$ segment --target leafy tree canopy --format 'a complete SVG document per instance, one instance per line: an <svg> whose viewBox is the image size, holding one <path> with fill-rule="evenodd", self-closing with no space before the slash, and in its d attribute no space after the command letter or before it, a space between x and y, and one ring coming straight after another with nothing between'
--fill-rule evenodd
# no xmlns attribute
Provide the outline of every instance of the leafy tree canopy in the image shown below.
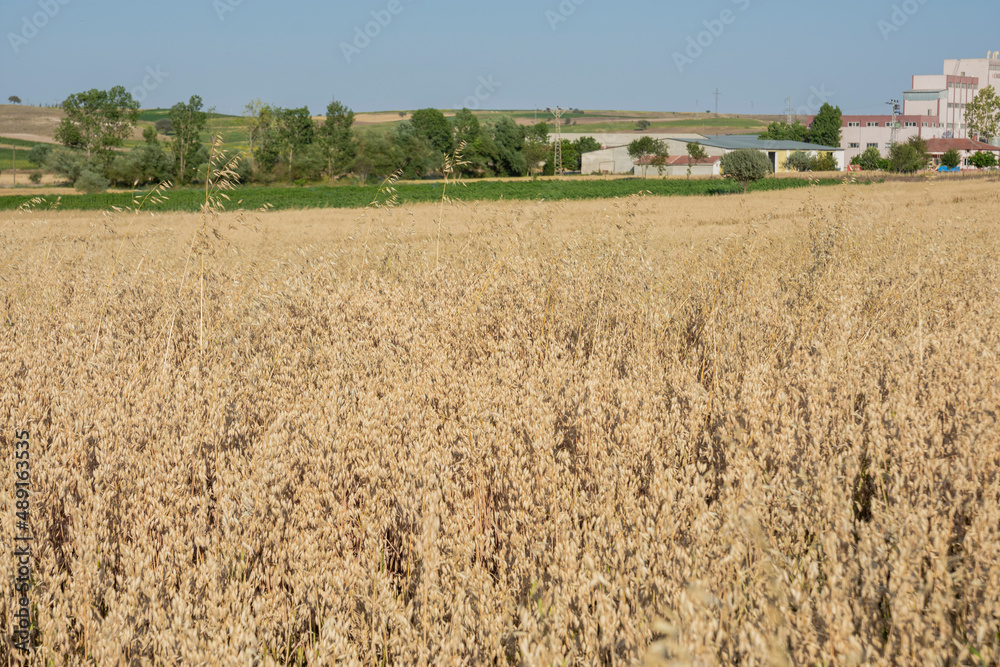
<svg viewBox="0 0 1000 667"><path fill-rule="evenodd" d="M925 141L919 137L912 137L907 142L894 144L890 150L889 163L891 169L903 173L911 173L926 168L930 158Z"/></svg>
<svg viewBox="0 0 1000 667"><path fill-rule="evenodd" d="M966 117L969 129L983 140L991 140L1000 135L1000 99L994 87L988 86L980 90L972 102L967 105L966 112Z"/></svg>
<svg viewBox="0 0 1000 667"><path fill-rule="evenodd" d="M770 161L764 153L758 150L749 148L735 150L724 155L721 162L721 168L724 176L729 179L734 180L743 184L745 194L750 183L763 179L772 174L772 166Z"/></svg>
<svg viewBox="0 0 1000 667"><path fill-rule="evenodd" d="M121 146L125 138L130 135L137 122L139 114L139 104L123 86L117 86L107 91L95 89L70 95L61 105L65 114L56 131L56 139L66 146L84 149L88 157L99 153L104 155L107 163L107 153L111 148Z"/></svg>
<svg viewBox="0 0 1000 667"><path fill-rule="evenodd" d="M842 113L839 107L834 107L828 103L824 103L809 129L807 141L809 143L838 148L841 144L842 130Z"/></svg>
<svg viewBox="0 0 1000 667"><path fill-rule="evenodd" d="M960 166L961 162L961 155L957 149L951 149L943 154L941 157L941 164L949 168L954 168Z"/></svg>
<svg viewBox="0 0 1000 667"><path fill-rule="evenodd" d="M410 121L417 134L428 139L435 150L444 153L450 153L453 147L452 126L440 110L431 108L416 110L412 116Z"/></svg>
<svg viewBox="0 0 1000 667"><path fill-rule="evenodd" d="M809 129L797 121L790 125L786 122L782 121L777 121L771 123L765 131L757 136L761 139L770 140L793 141L800 141L805 142L808 137Z"/></svg>

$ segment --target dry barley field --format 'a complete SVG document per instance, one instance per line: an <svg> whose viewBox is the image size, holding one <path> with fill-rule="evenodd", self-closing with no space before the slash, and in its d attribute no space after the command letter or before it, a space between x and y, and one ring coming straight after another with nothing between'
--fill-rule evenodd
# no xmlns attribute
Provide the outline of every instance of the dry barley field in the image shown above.
<svg viewBox="0 0 1000 667"><path fill-rule="evenodd" d="M3 663L17 662L14 646L15 430L30 431L32 664L147 665L998 665L1000 659L1000 182L926 181L706 198L636 198L598 202L419 206L346 211L156 215L156 206L104 215L51 210L45 203L0 219L0 419L3 471L0 615Z"/></svg>

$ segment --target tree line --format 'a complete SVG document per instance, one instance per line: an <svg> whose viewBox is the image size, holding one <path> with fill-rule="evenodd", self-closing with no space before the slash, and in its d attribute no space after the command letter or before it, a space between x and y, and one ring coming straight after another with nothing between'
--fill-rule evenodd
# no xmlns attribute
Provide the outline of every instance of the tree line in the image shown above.
<svg viewBox="0 0 1000 667"><path fill-rule="evenodd" d="M324 119L315 120L307 108L281 108L254 99L243 110L247 149L236 173L241 182L268 183L287 182L302 184L353 177L364 184L369 178L385 178L396 173L409 180L441 176L449 155L458 175L466 178L534 176L554 172L554 146L549 140L549 125L544 122L524 127L507 115L483 122L469 109L463 109L449 119L440 109L420 109L391 129L356 129L354 111L338 101L329 102ZM209 167L210 149L202 139L208 128L209 113L198 95L172 106L165 117L143 131L144 144L126 151L122 148L139 122L139 104L121 85L106 91L95 89L69 96L61 105L65 115L55 134L61 146L37 146L32 150L31 161L64 176L82 190L97 191L112 185L125 187L169 180L181 185L204 182ZM582 153L602 148L592 137L562 141L562 169L579 171Z"/></svg>

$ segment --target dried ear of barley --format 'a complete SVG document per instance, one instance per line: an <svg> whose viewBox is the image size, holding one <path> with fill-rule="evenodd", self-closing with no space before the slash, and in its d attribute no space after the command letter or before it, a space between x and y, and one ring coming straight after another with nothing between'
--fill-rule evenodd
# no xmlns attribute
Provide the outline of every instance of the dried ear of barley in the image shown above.
<svg viewBox="0 0 1000 667"><path fill-rule="evenodd" d="M86 215L32 206L0 229L11 262L0 265L3 451L11 452L14 427L32 431L35 662L39 664L777 664L996 664L1000 659L1000 291L1000 244L992 220L997 196L980 182L908 184L809 189L737 198L524 204L381 206L374 212L269 212L249 227L240 213L223 211L227 163L219 157L203 215L112 216L101 226ZM0 622L10 629L17 602L8 586L0 591ZM4 545L17 529L10 495L0 516ZM12 551L3 549L0 570L14 572ZM393 204L391 180L377 202ZM13 655L6 634L0 656Z"/></svg>

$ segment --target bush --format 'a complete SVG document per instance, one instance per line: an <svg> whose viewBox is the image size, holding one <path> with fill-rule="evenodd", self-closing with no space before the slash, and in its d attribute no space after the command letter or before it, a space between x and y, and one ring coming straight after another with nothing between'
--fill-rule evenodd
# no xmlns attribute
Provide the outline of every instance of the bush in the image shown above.
<svg viewBox="0 0 1000 667"><path fill-rule="evenodd" d="M784 164L785 168L790 171L796 171L803 172L815 169L816 158L804 151L798 150L790 154Z"/></svg>
<svg viewBox="0 0 1000 667"><path fill-rule="evenodd" d="M768 157L761 151L754 149L739 149L726 154L721 161L721 168L725 178L742 183L745 193L750 183L763 179L773 173L772 165Z"/></svg>
<svg viewBox="0 0 1000 667"><path fill-rule="evenodd" d="M39 144L32 147L29 152L28 155L29 162L36 165L44 165L54 147L52 145L44 144Z"/></svg>
<svg viewBox="0 0 1000 667"><path fill-rule="evenodd" d="M174 129L172 120L169 118L163 118L158 120L155 125L156 131L160 133L160 134L169 135L173 134Z"/></svg>
<svg viewBox="0 0 1000 667"><path fill-rule="evenodd" d="M93 159L88 159L84 152L76 149L57 147L47 151L47 155L42 166L67 178L68 182L75 183L83 171L91 171L97 173L101 171L100 165Z"/></svg>
<svg viewBox="0 0 1000 667"><path fill-rule="evenodd" d="M75 188L89 194L104 192L108 186L108 181L104 176L89 170L82 171L74 183Z"/></svg>
<svg viewBox="0 0 1000 667"><path fill-rule="evenodd" d="M970 164L980 169L992 168L996 166L997 162L995 153L991 151L980 151L970 157Z"/></svg>
<svg viewBox="0 0 1000 667"><path fill-rule="evenodd" d="M951 149L943 154L941 157L941 164L949 168L953 169L960 166L961 162L961 155L957 149Z"/></svg>
<svg viewBox="0 0 1000 667"><path fill-rule="evenodd" d="M821 152L815 160L812 169L814 171L820 172L837 171L839 170L839 165L831 152Z"/></svg>
<svg viewBox="0 0 1000 667"><path fill-rule="evenodd" d="M36 185L41 183L42 177L42 171L32 171L29 175L29 180Z"/></svg>
<svg viewBox="0 0 1000 667"><path fill-rule="evenodd" d="M864 153L852 159L852 164L857 164L864 170L868 171L885 170L889 168L888 160L883 158L878 148L874 147L868 147Z"/></svg>
<svg viewBox="0 0 1000 667"><path fill-rule="evenodd" d="M897 143L891 147L889 160L892 170L903 173L912 173L924 169L930 160L925 141L916 136L905 143Z"/></svg>

